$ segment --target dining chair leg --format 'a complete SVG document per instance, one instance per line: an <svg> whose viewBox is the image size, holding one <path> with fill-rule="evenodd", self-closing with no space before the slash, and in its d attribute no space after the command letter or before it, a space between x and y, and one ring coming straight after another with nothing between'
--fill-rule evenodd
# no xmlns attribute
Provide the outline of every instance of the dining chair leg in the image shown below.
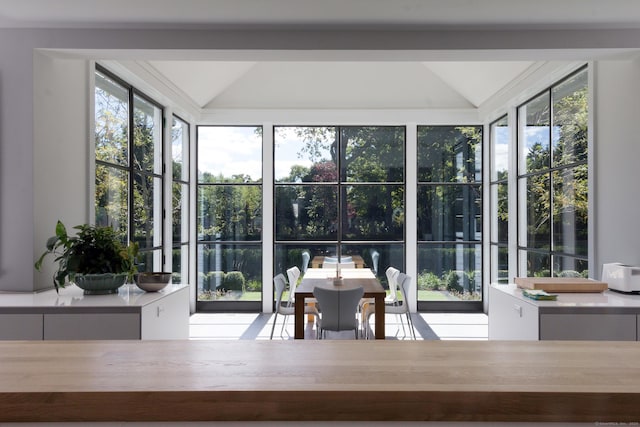
<svg viewBox="0 0 640 427"><path fill-rule="evenodd" d="M407 321L409 325L411 336L412 334L413 340L416 340L416 337L415 330L411 316L411 315L408 311L407 314Z"/></svg>
<svg viewBox="0 0 640 427"><path fill-rule="evenodd" d="M271 332L270 339L272 340L275 327L277 316L277 311L274 315L273 323Z"/></svg>
<svg viewBox="0 0 640 427"><path fill-rule="evenodd" d="M407 335L406 330L404 324L404 320L403 322L402 317L403 316L399 315L399 318L403 332L403 339L406 339ZM399 333L399 328L398 331ZM396 335L397 337L397 332Z"/></svg>

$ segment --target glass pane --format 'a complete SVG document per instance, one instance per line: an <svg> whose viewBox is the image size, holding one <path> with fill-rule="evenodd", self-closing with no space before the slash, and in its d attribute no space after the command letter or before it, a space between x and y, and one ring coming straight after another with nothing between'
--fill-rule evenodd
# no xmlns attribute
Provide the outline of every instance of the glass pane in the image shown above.
<svg viewBox="0 0 640 427"><path fill-rule="evenodd" d="M587 260L572 258L573 257L554 256L553 260L554 268L554 277L570 277L587 278L589 277L588 264Z"/></svg>
<svg viewBox="0 0 640 427"><path fill-rule="evenodd" d="M189 188L188 184L177 182L172 183L172 240L174 244L187 242L189 240L188 233L188 194Z"/></svg>
<svg viewBox="0 0 640 427"><path fill-rule="evenodd" d="M482 227L481 220L482 210L481 187L477 185L419 185L418 190L418 239L426 241L470 241L481 240Z"/></svg>
<svg viewBox="0 0 640 427"><path fill-rule="evenodd" d="M206 241L233 241L260 240L262 228L262 185L201 185L198 189L198 239Z"/></svg>
<svg viewBox="0 0 640 427"><path fill-rule="evenodd" d="M156 272L163 271L162 254L162 249L157 249L153 250L141 250L139 256L138 272Z"/></svg>
<svg viewBox="0 0 640 427"><path fill-rule="evenodd" d="M482 127L478 126L418 126L418 146L417 150L418 172L418 182L470 182L481 181L481 166L482 162L481 155Z"/></svg>
<svg viewBox="0 0 640 427"><path fill-rule="evenodd" d="M172 174L174 180L188 181L189 177L189 165L188 161L189 157L189 125L183 121L175 117L173 119L171 135L172 135Z"/></svg>
<svg viewBox="0 0 640 427"><path fill-rule="evenodd" d="M162 174L162 110L148 101L136 95L134 98L134 140L133 155L134 169L150 173L158 174Z"/></svg>
<svg viewBox="0 0 640 427"><path fill-rule="evenodd" d="M173 248L172 253L172 283L182 283L187 284L189 283L188 276L188 257L189 249L187 244L177 247Z"/></svg>
<svg viewBox="0 0 640 427"><path fill-rule="evenodd" d="M337 182L337 131L335 127L274 127L274 176L276 182Z"/></svg>
<svg viewBox="0 0 640 427"><path fill-rule="evenodd" d="M328 256L335 256L337 253L337 246L334 244L314 244L301 243L297 244L275 244L275 267L274 274L282 273L286 276L286 270L296 265L300 270L303 275L309 268L318 268L323 257Z"/></svg>
<svg viewBox="0 0 640 427"><path fill-rule="evenodd" d="M419 301L445 301L482 300L482 281L481 277L482 255L481 244L418 244L418 277L417 281Z"/></svg>
<svg viewBox="0 0 640 427"><path fill-rule="evenodd" d="M508 243L508 193L508 183L491 184L492 191L491 194L494 205L492 209L492 214L495 222L492 225L494 232L492 235L492 242L503 243Z"/></svg>
<svg viewBox="0 0 640 427"><path fill-rule="evenodd" d="M96 199L95 208L96 210L95 215L96 225L101 226L111 226L121 238L123 243L127 243L128 239L128 178L129 174L124 170L118 169L98 164L96 166L96 181L95 195Z"/></svg>
<svg viewBox="0 0 640 427"><path fill-rule="evenodd" d="M224 126L199 126L197 131L198 139L198 181L204 183L229 183L260 182L262 178L262 127Z"/></svg>
<svg viewBox="0 0 640 427"><path fill-rule="evenodd" d="M550 116L549 112L550 106L550 96L548 92L544 93L518 109L519 126L520 168L521 174L547 169L550 167Z"/></svg>
<svg viewBox="0 0 640 427"><path fill-rule="evenodd" d="M129 127L129 97L128 90L103 74L96 72L95 78L95 155L97 160L125 166L129 163L128 155Z"/></svg>
<svg viewBox="0 0 640 427"><path fill-rule="evenodd" d="M587 165L582 165L577 167L560 170L552 172L553 188L553 217L554 221L553 250L567 254L588 255L588 210Z"/></svg>
<svg viewBox="0 0 640 427"><path fill-rule="evenodd" d="M343 187L342 202L342 240L377 240L398 241L404 239L404 189L402 185L355 185Z"/></svg>
<svg viewBox="0 0 640 427"><path fill-rule="evenodd" d="M527 251L521 251L519 256L524 256L527 261L527 270L526 277L551 277L551 254L542 253L544 254Z"/></svg>
<svg viewBox="0 0 640 427"><path fill-rule="evenodd" d="M508 176L509 151L511 135L507 117L506 116L491 125L491 181L503 180L507 180Z"/></svg>
<svg viewBox="0 0 640 427"><path fill-rule="evenodd" d="M214 301L218 300L245 301L261 301L262 295L262 247L258 244L246 244L230 245L219 243L213 244L199 244L197 258L198 265L197 294L198 301Z"/></svg>
<svg viewBox="0 0 640 427"><path fill-rule="evenodd" d="M385 272L388 267L395 267L401 271L405 271L404 254L404 244L389 244L373 243L371 244L344 244L341 248L341 253L342 257L351 257L357 267L367 268L373 271L384 286L388 288L387 279Z"/></svg>
<svg viewBox="0 0 640 427"><path fill-rule="evenodd" d="M287 186L277 185L275 189L275 225L276 231L275 236L276 240L337 240L338 223L337 225L337 185L305 185Z"/></svg>
<svg viewBox="0 0 640 427"><path fill-rule="evenodd" d="M394 127L341 127L341 181L346 182L404 182L404 174L405 128L400 126Z"/></svg>
<svg viewBox="0 0 640 427"><path fill-rule="evenodd" d="M492 259L491 264L491 283L507 284L510 283L508 270L509 256L508 249L509 248L495 245L491 245L491 255Z"/></svg>
<svg viewBox="0 0 640 427"><path fill-rule="evenodd" d="M521 179L520 183L524 188L526 196L526 234L521 234L520 237L527 240L519 242L521 246L540 249L551 249L551 232L550 228L551 224L550 219L551 209L549 174L541 174Z"/></svg>
<svg viewBox="0 0 640 427"><path fill-rule="evenodd" d="M588 148L587 144L588 114L588 96L587 71L584 70L552 89L553 109L553 165L558 166L587 160Z"/></svg>
<svg viewBox="0 0 640 427"><path fill-rule="evenodd" d="M157 177L134 174L134 186L133 217L134 235L133 240L139 243L141 249L156 247L162 245L162 179Z"/></svg>

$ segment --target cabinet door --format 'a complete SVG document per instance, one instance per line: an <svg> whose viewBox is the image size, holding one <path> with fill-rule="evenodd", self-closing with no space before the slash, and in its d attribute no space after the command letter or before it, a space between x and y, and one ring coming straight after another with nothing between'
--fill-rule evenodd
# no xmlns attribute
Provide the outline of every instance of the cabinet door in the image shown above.
<svg viewBox="0 0 640 427"><path fill-rule="evenodd" d="M141 324L141 339L146 340L179 339L189 339L189 299L188 286L162 298L152 303L142 307Z"/></svg>
<svg viewBox="0 0 640 427"><path fill-rule="evenodd" d="M489 340L538 340L539 336L538 319L538 311L537 307L531 304L520 300L492 286L489 293L489 312L488 316Z"/></svg>
<svg viewBox="0 0 640 427"><path fill-rule="evenodd" d="M636 330L637 326L637 316L633 314L542 314L540 318L540 339L547 340L604 340L627 341L635 341L637 338Z"/></svg>
<svg viewBox="0 0 640 427"><path fill-rule="evenodd" d="M0 314L0 340L43 340L43 314Z"/></svg>
<svg viewBox="0 0 640 427"><path fill-rule="evenodd" d="M62 314L44 314L44 340L97 340L120 339L140 339L140 315L136 313L66 313Z"/></svg>

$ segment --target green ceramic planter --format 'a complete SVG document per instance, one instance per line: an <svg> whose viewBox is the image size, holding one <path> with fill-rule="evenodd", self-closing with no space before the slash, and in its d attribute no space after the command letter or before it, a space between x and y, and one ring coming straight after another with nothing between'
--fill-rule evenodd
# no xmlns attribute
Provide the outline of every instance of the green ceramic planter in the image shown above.
<svg viewBox="0 0 640 427"><path fill-rule="evenodd" d="M125 283L127 276L126 274L121 274L106 273L102 274L93 274L75 275L75 283L79 288L83 289L85 295L101 295L117 293L119 288Z"/></svg>

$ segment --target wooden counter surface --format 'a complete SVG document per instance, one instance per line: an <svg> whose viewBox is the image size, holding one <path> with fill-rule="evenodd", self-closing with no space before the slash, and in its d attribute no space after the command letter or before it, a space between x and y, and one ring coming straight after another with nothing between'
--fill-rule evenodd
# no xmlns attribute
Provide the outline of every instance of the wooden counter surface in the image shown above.
<svg viewBox="0 0 640 427"><path fill-rule="evenodd" d="M640 343L622 342L381 341L318 341L148 341L0 342L0 422L77 421L176 421L281 420L298 421L331 420L597 422L640 422Z"/></svg>

